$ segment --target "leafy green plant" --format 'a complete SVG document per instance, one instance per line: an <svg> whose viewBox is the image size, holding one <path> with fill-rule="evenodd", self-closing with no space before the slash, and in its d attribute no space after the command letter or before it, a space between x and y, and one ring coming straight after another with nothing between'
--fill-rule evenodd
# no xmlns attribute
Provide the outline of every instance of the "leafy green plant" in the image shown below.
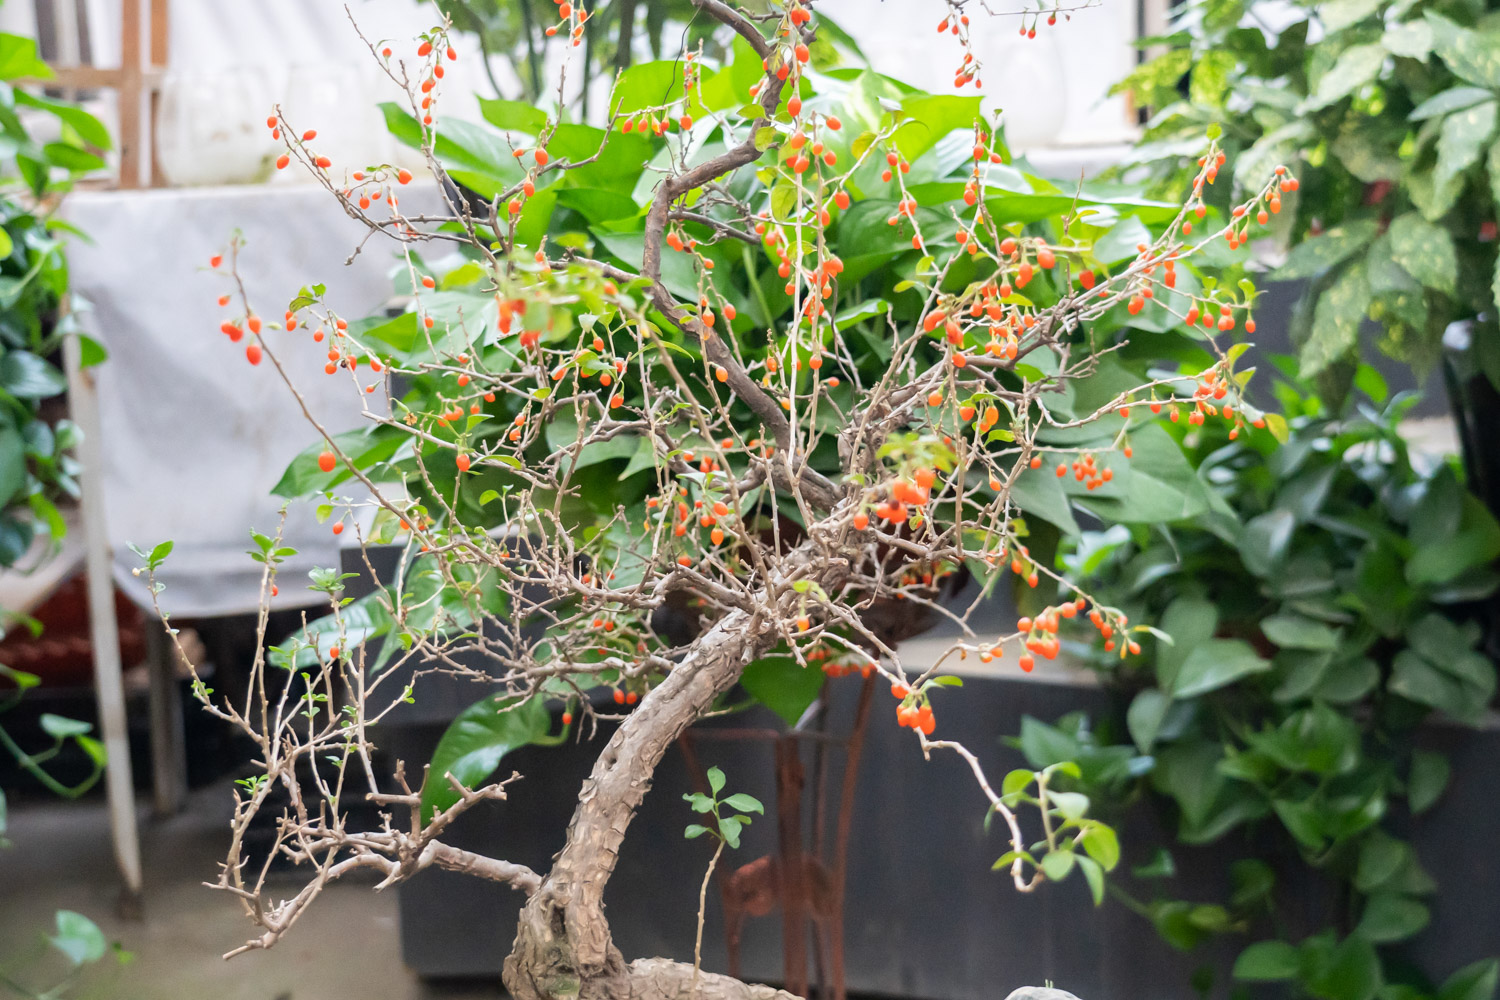
<svg viewBox="0 0 1500 1000"><path fill-rule="evenodd" d="M1300 187L1282 196L1287 208L1271 221L1272 233L1291 252L1272 278L1307 280L1291 329L1302 377L1322 376L1324 392L1334 399L1346 392L1354 372L1360 326L1368 318L1380 324L1382 349L1425 370L1437 358L1450 323L1469 323L1478 368L1500 386L1496 204L1500 196L1500 13L1480 0L1339 0L1283 4L1250 0L1191 0L1178 11L1166 36L1146 42L1164 48L1118 86L1154 112L1136 156L1164 180L1190 173L1190 141L1209 122L1223 123L1225 148L1237 187L1252 186L1268 164L1284 161L1299 175Z"/></svg>
<svg viewBox="0 0 1500 1000"><path fill-rule="evenodd" d="M69 454L77 429L68 420L44 417L42 403L65 392L66 381L51 359L67 335L81 336L64 308L68 290L68 274L61 236L71 228L53 216L60 197L69 189L76 174L101 168L104 164L96 153L111 148L109 134L97 120L79 107L32 94L13 85L19 79L46 80L52 72L37 56L35 40L0 33L0 175L0 566L12 566L26 553L39 526L56 542L65 533L65 523L54 502L61 495L77 495L76 464ZM59 132L57 140L42 143L33 139L25 118L54 120L46 127ZM103 348L84 337L83 361L86 366L104 360Z"/></svg>
<svg viewBox="0 0 1500 1000"><path fill-rule="evenodd" d="M1440 989L1387 960L1387 947L1412 938L1429 922L1426 898L1437 887L1399 830L1439 800L1450 774L1444 755L1412 748L1415 728L1436 714L1467 725L1478 721L1496 692L1496 672L1471 615L1472 604L1496 591L1500 524L1464 487L1450 462L1419 472L1398 429L1414 398L1373 399L1340 418L1284 383L1277 389L1291 428L1287 444L1276 450L1205 427L1182 439L1183 449L1212 495L1208 511L1171 524L1088 530L1067 546L1064 563L1091 579L1095 595L1171 635L1149 655L1124 661L1094 652L1091 662L1109 684L1130 695L1120 742L1077 713L1051 725L1029 718L1017 742L1035 767L1076 760L1075 786L1116 808L1143 793L1175 820L1175 838L1184 845L1223 843L1233 830L1254 829L1230 871L1231 899L1186 901L1150 885L1173 871L1169 853L1135 873L1149 900L1120 892L1172 945L1189 950L1211 935L1232 934L1249 942L1233 969L1238 981L1290 981L1304 994L1331 1000L1490 996L1498 967L1493 959L1460 972ZM1297 925L1282 909L1299 885L1277 886L1266 837L1334 883L1351 904L1328 926L1287 941L1278 929Z"/></svg>
<svg viewBox="0 0 1500 1000"><path fill-rule="evenodd" d="M77 438L72 422L43 413L44 402L65 392L66 381L51 359L66 336L80 336L63 308L68 300L68 274L61 236L70 227L53 217L59 198L69 189L75 175L105 166L97 154L112 147L102 123L77 106L32 94L16 86L18 79L44 80L53 76L31 39L0 32L0 567L13 567L26 555L39 529L57 545L67 528L55 501L77 493L77 464L68 453ZM77 798L93 787L103 773L107 756L88 723L44 712L39 722L51 745L28 750L0 725L0 747L43 787L62 797ZM10 966L0 968L0 983L20 997L63 997L75 987L83 970L103 958L110 948L98 926L79 913L62 909L55 914L56 933L46 937L52 956L61 956L65 966L49 986L34 989L21 983L21 972ZM0 664L0 716L17 707L25 693L42 682L38 676ZM93 766L89 774L72 786L56 778L46 766L70 744L81 750ZM24 117L53 120L43 128L59 133L54 141L37 142ZM84 364L101 362L105 354L98 344L83 337ZM6 797L0 789L0 844L5 843ZM19 623L37 635L40 624L24 617ZM115 955L123 961L129 957L116 946Z"/></svg>

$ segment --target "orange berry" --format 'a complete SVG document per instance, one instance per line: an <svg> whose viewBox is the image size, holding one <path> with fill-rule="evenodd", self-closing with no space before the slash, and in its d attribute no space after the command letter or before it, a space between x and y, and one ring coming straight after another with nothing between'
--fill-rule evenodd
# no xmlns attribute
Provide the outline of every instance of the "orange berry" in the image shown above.
<svg viewBox="0 0 1500 1000"><path fill-rule="evenodd" d="M332 472L336 464L336 456L330 451L325 450L318 456L318 464L322 472L327 473Z"/></svg>

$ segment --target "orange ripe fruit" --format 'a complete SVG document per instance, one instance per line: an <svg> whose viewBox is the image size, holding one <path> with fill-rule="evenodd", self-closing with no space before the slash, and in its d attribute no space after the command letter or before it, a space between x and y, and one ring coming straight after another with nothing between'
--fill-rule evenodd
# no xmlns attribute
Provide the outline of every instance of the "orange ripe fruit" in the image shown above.
<svg viewBox="0 0 1500 1000"><path fill-rule="evenodd" d="M218 268L222 262L222 256L216 254L210 258L210 266L213 268Z"/></svg>
<svg viewBox="0 0 1500 1000"><path fill-rule="evenodd" d="M692 559L686 554L679 556L677 561L680 566L684 567L688 567L692 565Z"/></svg>
<svg viewBox="0 0 1500 1000"><path fill-rule="evenodd" d="M788 100L787 107L788 113L794 117L800 114L802 107L802 102L799 96L794 95Z"/></svg>
<svg viewBox="0 0 1500 1000"><path fill-rule="evenodd" d="M342 521L335 523L332 527L332 534L338 535L342 533L344 529L344 526Z"/></svg>
<svg viewBox="0 0 1500 1000"><path fill-rule="evenodd" d="M327 473L332 472L336 464L336 456L330 451L325 450L318 456L318 464L322 472Z"/></svg>
<svg viewBox="0 0 1500 1000"><path fill-rule="evenodd" d="M257 343L250 343L246 349L246 355L247 359L251 365L258 365L262 359L262 349Z"/></svg>
<svg viewBox="0 0 1500 1000"><path fill-rule="evenodd" d="M290 159L288 154L283 153L276 159L276 168L279 170L284 169L289 165Z"/></svg>
<svg viewBox="0 0 1500 1000"><path fill-rule="evenodd" d="M412 178L412 173L407 169L403 168L398 171L397 178L398 182L403 185L409 183Z"/></svg>
<svg viewBox="0 0 1500 1000"><path fill-rule="evenodd" d="M868 514L861 512L854 515L852 522L854 529L860 531L866 530L869 524L869 519Z"/></svg>
<svg viewBox="0 0 1500 1000"><path fill-rule="evenodd" d="M935 390L929 394L927 402L930 407L936 407L941 406L943 399L943 395L941 390Z"/></svg>
<svg viewBox="0 0 1500 1000"><path fill-rule="evenodd" d="M456 465L460 472L466 472L470 469L471 461L470 456L466 454L460 453L456 458Z"/></svg>

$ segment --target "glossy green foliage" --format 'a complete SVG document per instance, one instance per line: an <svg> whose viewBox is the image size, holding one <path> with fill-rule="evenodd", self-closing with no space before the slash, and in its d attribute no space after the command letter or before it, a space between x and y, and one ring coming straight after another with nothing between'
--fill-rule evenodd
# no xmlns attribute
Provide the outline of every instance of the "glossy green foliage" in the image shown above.
<svg viewBox="0 0 1500 1000"><path fill-rule="evenodd" d="M77 494L76 466L68 452L77 434L71 422L41 419L40 403L65 391L65 379L54 361L63 338L77 333L72 320L58 311L68 291L68 274L60 237L67 226L51 217L57 197L68 189L75 174L104 166L97 154L111 147L108 133L96 119L76 106L34 95L14 86L15 81L47 79L52 73L38 58L34 39L0 33L0 218L0 566L13 566L26 552L39 529L56 541L66 529L54 501L60 494ZM53 118L42 130L59 132L57 140L43 143L33 138L27 123ZM96 343L85 339L83 357L85 365L103 361L103 349Z"/></svg>
<svg viewBox="0 0 1500 1000"><path fill-rule="evenodd" d="M1322 375L1325 393L1348 392L1362 321L1379 323L1381 349L1424 370L1435 361L1450 322L1474 320L1478 366L1500 386L1500 335L1494 304L1500 293L1495 214L1500 175L1500 13L1480 2L1341 0L1273 5L1250 0L1192 0L1175 18L1162 54L1146 62L1118 86L1154 113L1134 160L1149 162L1159 180L1180 179L1191 169L1191 142L1208 122L1222 122L1235 181L1253 188L1270 165L1285 162L1301 182L1270 226L1291 255L1273 277L1308 281L1292 330L1303 377ZM1281 25L1278 32L1263 31L1259 24Z"/></svg>
<svg viewBox="0 0 1500 1000"><path fill-rule="evenodd" d="M1125 888L1170 943L1187 950L1213 934L1232 933L1251 943L1233 969L1237 980L1295 980L1306 994L1331 1000L1462 995L1458 979L1493 983L1494 965L1467 970L1440 989L1387 962L1384 947L1407 940L1427 925L1434 882L1399 831L1440 798L1450 770L1443 756L1413 748L1415 728L1434 715L1463 724L1477 724L1496 691L1496 672L1472 615L1473 603L1495 592L1500 525L1463 486L1450 463L1419 472L1397 428L1412 399L1366 403L1349 419L1331 419L1319 402L1283 386L1279 393L1290 424L1289 442L1276 450L1229 439L1212 426L1184 442L1187 457L1211 495L1209 511L1175 523L1085 532L1064 558L1090 577L1084 587L1171 636L1138 658L1095 658L1105 681L1129 697L1122 730L1100 735L1077 715L1050 725L1029 719L1019 741L1034 766L1065 758L1081 762L1081 790L1117 804L1144 792L1166 807L1180 844L1225 843L1227 835L1248 827L1244 856L1229 872L1232 897L1215 903L1187 903L1172 896L1170 861L1144 869ZM1268 837L1351 896L1353 919L1299 941L1276 940L1278 907L1295 897L1299 887L1278 887L1270 868L1255 858L1270 852Z"/></svg>

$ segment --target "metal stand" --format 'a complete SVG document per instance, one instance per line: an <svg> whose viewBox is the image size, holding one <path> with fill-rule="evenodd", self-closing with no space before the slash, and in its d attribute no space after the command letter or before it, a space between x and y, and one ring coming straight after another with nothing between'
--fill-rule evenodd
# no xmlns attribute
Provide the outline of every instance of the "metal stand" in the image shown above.
<svg viewBox="0 0 1500 1000"><path fill-rule="evenodd" d="M785 734L771 729L692 729L678 741L698 792L708 792L706 773L698 759L695 743L700 740L763 741L773 744L776 773L778 853L759 858L726 875L716 874L724 916L729 976L740 977L740 938L745 917L766 916L779 905L782 918L784 990L799 996L809 996L808 943L812 944L813 974L821 1000L846 1000L843 921L848 839L851 831L854 797L875 678L863 680L853 725L846 739L831 738L826 731L828 684L804 720L811 719L816 729L795 728ZM828 749L843 747L846 760L839 791L839 804L831 858L825 861ZM801 755L801 745L810 741L814 748L812 802L814 813L812 843L806 846L803 825L803 792L807 782Z"/></svg>

